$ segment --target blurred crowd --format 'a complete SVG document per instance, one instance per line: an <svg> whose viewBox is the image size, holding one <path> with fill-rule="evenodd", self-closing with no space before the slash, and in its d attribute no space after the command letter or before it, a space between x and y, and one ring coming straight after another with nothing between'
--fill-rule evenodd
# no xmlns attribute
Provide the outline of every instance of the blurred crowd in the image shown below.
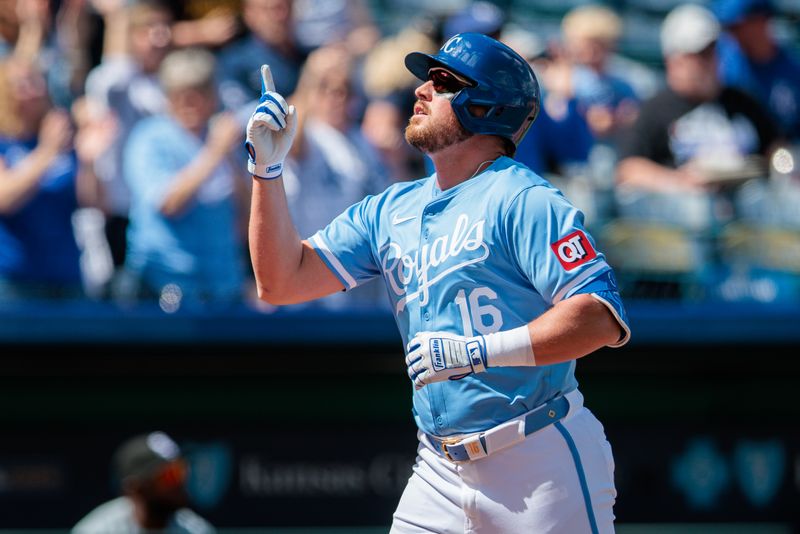
<svg viewBox="0 0 800 534"><path fill-rule="evenodd" d="M686 4L665 0L657 29L658 61L642 61L622 49L638 31L620 10L621 3L566 2L572 7L558 14L557 31L545 33L532 26L536 2L449 2L425 8L410 0L387 0L379 7L364 0L184 0L0 0L0 301L87 298L121 302L154 301L166 311L247 304L257 306L246 248L250 182L243 147L244 128L260 94L259 65L269 63L279 92L298 108L301 125L283 174L291 213L300 234L308 237L351 204L396 182L421 178L432 171L429 162L405 143L403 132L413 105L415 81L402 62L408 51L435 52L452 34L479 31L504 41L532 64L542 87L542 112L517 151L516 158L552 181L586 214L588 225L617 270L624 291L629 297L774 301L800 299L800 169L800 60L796 54L800 37L777 33L773 20L787 16L768 0L717 0ZM385 297L379 283L315 303L327 307L384 305ZM531 18L517 16L530 8Z"/></svg>

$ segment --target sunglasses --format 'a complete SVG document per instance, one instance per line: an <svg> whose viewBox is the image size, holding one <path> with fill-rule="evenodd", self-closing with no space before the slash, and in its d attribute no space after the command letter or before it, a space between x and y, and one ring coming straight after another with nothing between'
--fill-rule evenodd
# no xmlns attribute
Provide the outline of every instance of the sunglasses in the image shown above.
<svg viewBox="0 0 800 534"><path fill-rule="evenodd" d="M436 93L441 96L447 96L452 97L462 89L475 85L467 80L449 71L442 68L433 68L428 71L428 80L433 82L433 88Z"/></svg>

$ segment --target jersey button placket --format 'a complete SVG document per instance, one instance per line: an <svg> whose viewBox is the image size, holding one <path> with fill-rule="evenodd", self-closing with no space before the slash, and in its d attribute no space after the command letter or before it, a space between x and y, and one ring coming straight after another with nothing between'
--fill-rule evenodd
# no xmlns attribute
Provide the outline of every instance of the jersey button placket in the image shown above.
<svg viewBox="0 0 800 534"><path fill-rule="evenodd" d="M427 241L430 235L430 231L427 227L427 219L429 215L427 210L423 210L421 218L421 237L420 241ZM425 307L421 307L420 309L422 320L425 322L430 322L431 318L431 314L427 311ZM419 248L422 248L421 244Z"/></svg>

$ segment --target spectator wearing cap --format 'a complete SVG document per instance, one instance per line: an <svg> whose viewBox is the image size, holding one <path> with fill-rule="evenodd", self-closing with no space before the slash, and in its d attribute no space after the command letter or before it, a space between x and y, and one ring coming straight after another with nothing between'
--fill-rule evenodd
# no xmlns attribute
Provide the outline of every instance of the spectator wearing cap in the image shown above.
<svg viewBox="0 0 800 534"><path fill-rule="evenodd" d="M720 26L713 14L700 5L684 4L673 9L663 21L660 37L666 70L667 87L643 104L639 117L623 138L617 170L617 184L657 192L702 191L708 189L710 178L719 170L733 170L751 155L766 155L777 136L776 128L763 109L755 100L737 89L722 87L715 70L716 60L715 45L720 33Z"/></svg>
<svg viewBox="0 0 800 534"><path fill-rule="evenodd" d="M471 32L484 34L493 38L498 39L506 20L503 12L498 6L490 2L482 1L477 1L471 3L461 10L456 12L445 20L442 30L444 41L457 34Z"/></svg>
<svg viewBox="0 0 800 534"><path fill-rule="evenodd" d="M120 484L122 495L97 507L75 525L71 534L141 534L148 533L211 534L216 531L208 522L188 508L188 497L185 487L187 465L177 444L164 432L154 432L133 437L122 444L115 453L113 463L115 474Z"/></svg>
<svg viewBox="0 0 800 534"><path fill-rule="evenodd" d="M800 142L800 60L776 40L771 30L770 22L775 10L770 0L716 0L712 5L713 10L726 31L718 42L719 72L723 84L741 89L755 98L768 109L772 117L781 128L784 135L796 142Z"/></svg>

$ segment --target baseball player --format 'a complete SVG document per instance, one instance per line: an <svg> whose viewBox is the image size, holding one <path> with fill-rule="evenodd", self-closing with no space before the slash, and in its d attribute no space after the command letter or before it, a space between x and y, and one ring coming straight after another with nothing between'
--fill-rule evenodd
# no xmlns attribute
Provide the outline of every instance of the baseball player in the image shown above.
<svg viewBox="0 0 800 534"><path fill-rule="evenodd" d="M392 185L384 193L359 201L306 241L299 238L289 218L281 176L282 162L291 145L297 122L297 111L275 92L268 67L262 67L264 94L247 127L248 167L254 178L250 234L252 258L260 297L274 304L296 303L351 288L375 277L382 276L407 350L406 363L413 386L413 413L419 429L418 457L393 519L392 533L612 532L615 495L612 454L600 423L583 405L574 374L575 360L603 346L621 346L629 339L629 327L611 269L584 228L582 214L546 181L510 157L539 112L539 86L529 65L510 48L482 34L466 33L451 37L434 56L413 52L405 58L406 67L422 80L406 133L407 141L430 156L437 172L424 179Z"/></svg>
<svg viewBox="0 0 800 534"><path fill-rule="evenodd" d="M153 432L135 436L125 441L115 452L114 459L115 474L123 495L98 506L76 524L69 534L215 534L215 528L188 507L189 498L186 490L187 474L187 464L177 444L164 432Z"/></svg>

